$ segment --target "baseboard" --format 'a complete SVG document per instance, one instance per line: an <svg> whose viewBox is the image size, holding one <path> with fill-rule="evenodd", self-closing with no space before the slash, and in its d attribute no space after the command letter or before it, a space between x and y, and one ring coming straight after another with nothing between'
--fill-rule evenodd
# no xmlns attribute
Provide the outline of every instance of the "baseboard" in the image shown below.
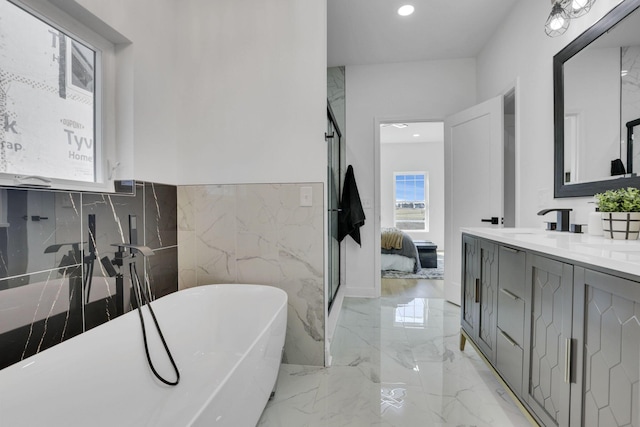
<svg viewBox="0 0 640 427"><path fill-rule="evenodd" d="M375 289L371 288L352 288L346 287L345 292L345 297L371 298L375 298L379 297Z"/></svg>

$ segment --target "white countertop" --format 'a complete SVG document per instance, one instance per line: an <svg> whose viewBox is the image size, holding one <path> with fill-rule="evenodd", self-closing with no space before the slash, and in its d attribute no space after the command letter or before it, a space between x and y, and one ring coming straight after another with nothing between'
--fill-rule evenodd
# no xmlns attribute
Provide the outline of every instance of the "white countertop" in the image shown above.
<svg viewBox="0 0 640 427"><path fill-rule="evenodd" d="M625 273L640 276L640 240L612 240L599 236L595 236L530 228L479 228L462 228L461 232L492 240L507 245L531 250L575 261Z"/></svg>

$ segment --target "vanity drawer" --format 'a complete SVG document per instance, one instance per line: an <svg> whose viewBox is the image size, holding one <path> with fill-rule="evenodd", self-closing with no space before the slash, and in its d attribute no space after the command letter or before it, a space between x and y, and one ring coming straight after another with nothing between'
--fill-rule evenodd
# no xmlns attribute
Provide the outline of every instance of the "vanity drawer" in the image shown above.
<svg viewBox="0 0 640 427"><path fill-rule="evenodd" d="M524 322L525 316L525 307L524 300L514 294L509 290L500 288L498 294L498 316L497 323L498 327L508 334L519 346L523 345Z"/></svg>
<svg viewBox="0 0 640 427"><path fill-rule="evenodd" d="M525 280L526 252L508 247L504 246L500 246L499 255L499 287L509 291L513 294L521 298L524 296Z"/></svg>
<svg viewBox="0 0 640 427"><path fill-rule="evenodd" d="M523 366L523 351L521 347L517 345L511 337L498 327L496 357L496 369L516 394L520 395L522 388Z"/></svg>

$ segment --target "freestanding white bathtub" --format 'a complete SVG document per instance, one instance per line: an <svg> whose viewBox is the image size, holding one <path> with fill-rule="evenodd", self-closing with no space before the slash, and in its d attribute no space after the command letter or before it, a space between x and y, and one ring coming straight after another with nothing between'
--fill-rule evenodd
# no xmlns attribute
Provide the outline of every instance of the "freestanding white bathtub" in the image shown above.
<svg viewBox="0 0 640 427"><path fill-rule="evenodd" d="M287 294L274 287L254 285L208 285L180 291L155 300L152 304L168 345L181 373L180 383L175 387L164 385L154 377L147 363L137 311L133 311L0 371L0 425L9 427L28 426L228 426L239 427L256 425L274 386L280 364L286 329ZM175 380L175 376L146 307L144 311L151 356L159 373L169 380Z"/></svg>

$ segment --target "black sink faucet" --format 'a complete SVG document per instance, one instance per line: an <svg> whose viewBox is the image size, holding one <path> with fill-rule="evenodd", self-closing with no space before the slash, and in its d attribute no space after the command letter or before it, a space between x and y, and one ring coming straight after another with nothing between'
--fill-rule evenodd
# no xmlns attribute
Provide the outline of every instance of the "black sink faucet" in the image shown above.
<svg viewBox="0 0 640 427"><path fill-rule="evenodd" d="M569 208L555 208L550 209L543 209L536 214L541 216L553 211L557 211L557 220L556 231L569 231L569 212L573 210Z"/></svg>

